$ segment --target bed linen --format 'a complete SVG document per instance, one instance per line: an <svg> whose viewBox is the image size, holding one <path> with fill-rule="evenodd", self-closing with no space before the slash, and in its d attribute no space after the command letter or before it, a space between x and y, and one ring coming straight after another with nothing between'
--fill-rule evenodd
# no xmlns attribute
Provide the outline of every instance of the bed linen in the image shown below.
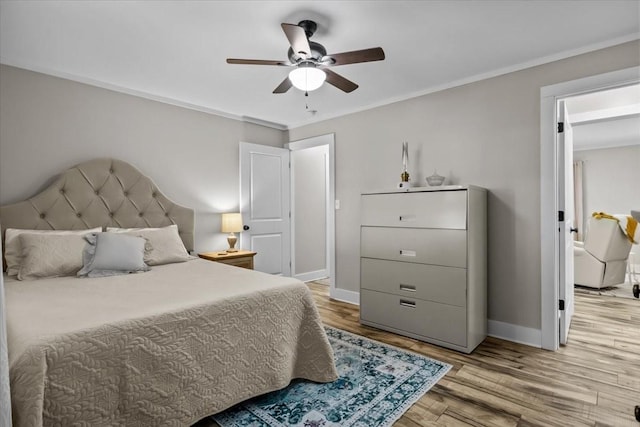
<svg viewBox="0 0 640 427"><path fill-rule="evenodd" d="M337 379L332 352L310 292L304 284L296 279L274 276L199 259L186 262L153 267L152 271L122 276L83 279L66 277L21 282L5 276L6 308L12 407L15 426L65 425L115 426L175 425L187 426L208 415L216 413L251 397L284 387L294 378L303 378L318 382L328 382Z"/></svg>

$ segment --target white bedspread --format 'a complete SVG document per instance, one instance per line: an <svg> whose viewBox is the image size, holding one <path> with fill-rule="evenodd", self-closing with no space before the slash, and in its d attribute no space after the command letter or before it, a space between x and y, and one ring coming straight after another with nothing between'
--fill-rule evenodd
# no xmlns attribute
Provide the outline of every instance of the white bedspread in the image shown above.
<svg viewBox="0 0 640 427"><path fill-rule="evenodd" d="M204 260L194 260L189 262L155 267L147 273L94 279L59 278L24 282L9 279L5 282L12 403L15 426L68 425L106 426L122 425L137 426L165 425L187 426L202 418L254 396L285 387L294 377L327 383L337 378L332 352L310 292L304 284L294 279L273 276Z"/></svg>

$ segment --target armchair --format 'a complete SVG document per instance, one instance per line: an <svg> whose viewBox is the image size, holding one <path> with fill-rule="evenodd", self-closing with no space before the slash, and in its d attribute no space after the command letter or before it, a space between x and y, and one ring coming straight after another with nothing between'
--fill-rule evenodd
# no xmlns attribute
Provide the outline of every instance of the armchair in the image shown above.
<svg viewBox="0 0 640 427"><path fill-rule="evenodd" d="M615 220L605 218L599 219L591 217L588 224L588 229L584 243L575 241L574 248L574 284L595 288L601 288L624 283L626 273L627 261L631 248L631 244Z"/></svg>

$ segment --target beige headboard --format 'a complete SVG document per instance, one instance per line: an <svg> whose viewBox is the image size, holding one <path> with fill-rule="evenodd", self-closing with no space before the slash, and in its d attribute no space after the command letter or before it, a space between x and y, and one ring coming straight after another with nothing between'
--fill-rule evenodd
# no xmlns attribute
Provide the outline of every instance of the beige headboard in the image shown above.
<svg viewBox="0 0 640 427"><path fill-rule="evenodd" d="M123 161L109 158L99 158L82 163L65 171L45 190L27 200L10 205L0 206L0 224L2 228L2 239L6 228L54 230L64 230L83 229L99 227L160 227L176 224L186 249L192 252L194 244L194 210L175 204L163 195L152 181L131 165Z"/></svg>

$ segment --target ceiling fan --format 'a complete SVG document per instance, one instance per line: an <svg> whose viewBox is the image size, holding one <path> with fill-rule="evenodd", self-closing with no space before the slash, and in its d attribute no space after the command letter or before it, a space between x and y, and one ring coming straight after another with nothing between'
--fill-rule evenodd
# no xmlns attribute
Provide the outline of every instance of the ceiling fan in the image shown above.
<svg viewBox="0 0 640 427"><path fill-rule="evenodd" d="M288 50L288 61L241 59L227 58L227 64L266 65L294 67L287 77L273 92L277 94L286 92L293 86L306 92L319 88L325 81L343 91L349 93L358 88L357 84L332 71L329 67L349 64L385 60L385 55L383 49L379 47L327 55L326 50L321 44L309 40L317 28L317 24L310 20L304 20L296 24L281 23L282 28L291 46Z"/></svg>

